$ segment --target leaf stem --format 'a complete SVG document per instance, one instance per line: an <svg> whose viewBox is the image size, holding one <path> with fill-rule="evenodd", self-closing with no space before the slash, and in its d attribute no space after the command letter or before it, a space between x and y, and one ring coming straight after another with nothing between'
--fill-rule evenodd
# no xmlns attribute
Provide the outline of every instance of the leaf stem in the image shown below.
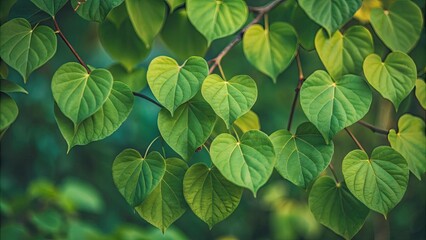
<svg viewBox="0 0 426 240"><path fill-rule="evenodd" d="M345 130L348 134L353 140L356 144L362 151L366 152L362 145L361 144L351 131L347 128L344 128Z"/></svg>
<svg viewBox="0 0 426 240"><path fill-rule="evenodd" d="M359 124L371 130L372 132L381 134L386 135L390 134L389 133L389 130L382 129L375 126L371 124L361 120L357 122L359 123Z"/></svg>
<svg viewBox="0 0 426 240"><path fill-rule="evenodd" d="M296 54L296 58L298 69L299 75L299 79L297 87L295 89L295 94L291 108L290 114L287 127L287 130L290 131L294 115L297 102L299 96L300 90L305 79L303 71L301 62L300 57L299 50Z"/></svg>
<svg viewBox="0 0 426 240"><path fill-rule="evenodd" d="M330 162L330 164L328 166L330 170L331 171L334 178L337 184L338 184L340 183L338 179L337 175L335 171L334 165Z"/></svg>
<svg viewBox="0 0 426 240"><path fill-rule="evenodd" d="M218 63L218 67L221 75L224 80L226 81L227 80L221 65L222 64Z"/></svg>
<svg viewBox="0 0 426 240"><path fill-rule="evenodd" d="M155 141L161 137L161 135L158 136L152 140L150 144L148 146L146 150L144 155L144 159L145 159L147 155L149 150Z"/></svg>
<svg viewBox="0 0 426 240"><path fill-rule="evenodd" d="M237 139L238 143L240 143L240 140L237 132L235 128L232 126L233 131Z"/></svg>
<svg viewBox="0 0 426 240"><path fill-rule="evenodd" d="M133 95L139 97L148 101L152 103L161 108L163 108L163 106L159 103L157 102L153 99L141 93L133 92Z"/></svg>

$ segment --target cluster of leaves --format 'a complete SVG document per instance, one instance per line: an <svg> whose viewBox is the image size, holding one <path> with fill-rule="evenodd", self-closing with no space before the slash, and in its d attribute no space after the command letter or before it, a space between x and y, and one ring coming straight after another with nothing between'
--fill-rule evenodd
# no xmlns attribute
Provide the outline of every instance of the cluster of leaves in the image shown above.
<svg viewBox="0 0 426 240"><path fill-rule="evenodd" d="M398 120L398 131L390 130L388 136L390 146L377 146L369 156L363 148L349 152L342 162L343 182L321 175L330 164L334 151L333 137L339 132L347 128L362 119L369 111L373 98L373 88L392 103L396 110L416 85L416 96L424 109L425 104L425 81L417 78L417 66L408 54L416 45L422 31L423 16L419 7L409 0L387 1L308 0L290 1L276 0L263 7L251 8L256 17L243 28L249 17L249 9L243 0L143 0L71 1L72 7L84 19L99 22L99 38L104 48L117 63L107 70L86 65L63 35L54 16L66 4L67 0L30 0L53 19L55 29L37 24L33 27L26 18L13 18L0 27L0 56L6 64L18 71L26 83L31 72L43 65L55 54L57 38L55 32L65 41L79 61L63 64L52 77L52 89L56 121L69 149L76 145L83 145L106 138L118 129L132 111L134 95L147 97L138 93L147 83L162 109L158 115L158 128L162 138L181 158L166 158L165 154L147 149L143 156L135 149L126 149L115 158L112 169L115 184L128 203L147 221L164 231L189 208L211 228L231 214L239 204L244 189L250 190L254 195L269 179L274 169L284 178L297 186L309 190L309 207L318 221L345 238L352 238L363 225L370 209L385 215L400 202L406 190L410 171L419 179L426 171L425 124L423 119L407 114ZM299 86L301 107L309 121L298 126L295 133L289 128L276 131L269 136L261 131L257 115L251 110L258 97L257 82L248 75L237 75L227 80L221 66L221 59L241 40L247 61L274 81L297 58L300 73ZM17 116L17 106L5 92L24 90L2 79L1 99L2 103L1 124L2 133ZM297 50L301 47L310 50L316 50L326 70L317 70L305 79ZM177 60L161 55L150 62L147 72L138 65L150 52L155 37L160 34L165 44L175 53ZM203 57L213 41L237 33L234 39L209 65ZM274 21L270 25L267 13L282 3L292 16L289 22ZM204 145L211 158L211 166L199 163L188 166L188 162L196 151ZM372 34L376 34L390 52L384 60L376 53ZM362 23L369 23L373 28L364 27L355 20L346 25L355 16ZM218 67L220 75L212 73ZM263 25L259 24L263 16Z"/></svg>

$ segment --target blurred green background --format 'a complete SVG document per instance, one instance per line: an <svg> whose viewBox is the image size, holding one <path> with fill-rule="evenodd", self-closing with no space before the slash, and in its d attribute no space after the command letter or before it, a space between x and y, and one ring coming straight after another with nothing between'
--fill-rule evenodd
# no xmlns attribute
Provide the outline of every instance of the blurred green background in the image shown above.
<svg viewBox="0 0 426 240"><path fill-rule="evenodd" d="M84 146L77 146L66 155L66 144L57 127L53 112L53 99L50 87L51 78L56 69L66 62L75 61L74 57L64 43L58 37L58 49L56 55L44 66L33 73L25 87L29 91L28 95L17 94L13 95L18 104L20 112L17 120L8 130L1 141L0 200L1 222L1 239L200 239L340 239L334 233L317 223L311 214L307 205L308 192L294 186L274 172L269 182L260 190L256 199L246 190L239 206L232 215L211 230L189 210L164 235L139 217L119 193L112 180L111 166L115 156L125 148L134 148L142 152L159 133L156 125L159 108L143 99L136 99L133 111L121 128L107 139ZM222 64L226 75L247 74L253 77L258 84L259 98L253 109L259 116L262 130L268 134L286 127L298 77L295 61L278 79L277 85L256 70L245 60L240 43L224 59ZM371 212L364 226L354 239L426 239L425 226L426 184L411 175L408 189L401 203L389 214L387 222L379 214ZM106 68L114 63L103 49L98 39L98 24L87 22L74 13L69 3L59 12L57 18L62 30L86 63L96 67ZM398 117L407 112L425 119L425 113L412 93L396 113L390 103L375 93L373 106L364 120L383 128L396 128ZM335 150L333 161L340 179L343 179L340 170L341 161L346 154L357 147L343 131L334 138ZM350 127L368 152L380 145L388 145L386 136L375 134L358 125ZM301 50L301 60L306 76L318 69L324 69L315 51L309 52ZM419 70L425 69L426 55L426 38L423 30L420 42L410 55L414 58ZM174 56L164 45L158 36L153 49L141 66L146 67L153 58L160 55ZM214 41L205 58L208 60L215 57L234 36ZM306 120L299 104L296 110L292 130ZM189 164L211 161L204 150L194 155ZM287 20L282 5L270 15L271 21ZM23 81L15 71L9 68L9 79L23 86ZM387 53L379 39L375 37L376 51L383 56ZM250 6L260 6L270 1L254 1L247 1ZM158 141L151 149L161 150L162 142ZM177 156L172 150L166 148L167 156ZM11 10L15 15L24 14L15 9ZM49 20L42 23L51 26L53 22ZM424 1L417 1L420 6L424 9ZM146 87L143 92L152 96Z"/></svg>

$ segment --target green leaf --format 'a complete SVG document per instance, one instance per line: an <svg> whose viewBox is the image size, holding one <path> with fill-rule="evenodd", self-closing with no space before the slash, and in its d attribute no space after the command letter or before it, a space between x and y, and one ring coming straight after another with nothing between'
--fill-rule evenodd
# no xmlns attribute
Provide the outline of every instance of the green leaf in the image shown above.
<svg viewBox="0 0 426 240"><path fill-rule="evenodd" d="M57 45L56 36L53 30L46 26L38 26L32 29L29 22L21 17L16 19L13 19L7 22L0 27L0 57L10 66L18 71L22 76L25 82L27 81L30 74L35 70L44 64L55 54Z"/></svg>
<svg viewBox="0 0 426 240"><path fill-rule="evenodd" d="M390 147L386 146L381 146L374 149L370 159L365 151L355 150L347 154L342 163L342 170L344 178L351 193L369 208L385 215L401 200L406 190L408 182L409 174L407 163L402 155Z"/></svg>
<svg viewBox="0 0 426 240"><path fill-rule="evenodd" d="M187 59L191 56L204 56L207 50L207 41L204 36L199 33L189 21L187 13L185 9L180 9L169 16L162 30L161 35L163 41L170 50L177 55L178 59L183 60Z"/></svg>
<svg viewBox="0 0 426 240"><path fill-rule="evenodd" d="M420 181L422 176L426 171L426 163L425 159L426 153L425 142L426 144L425 128L425 124L424 120L418 117L409 114L405 114L398 120L398 133L393 129L389 130L388 139L392 148L399 152L404 157L408 164L410 170Z"/></svg>
<svg viewBox="0 0 426 240"><path fill-rule="evenodd" d="M145 44L147 48L150 48L155 37L160 31L164 23L166 16L166 5L164 1L152 0L146 0L142 1L138 0L126 0L127 10L134 28L139 37Z"/></svg>
<svg viewBox="0 0 426 240"><path fill-rule="evenodd" d="M225 178L215 167L209 168L205 165L201 163L197 163L189 168L185 175L183 183L183 188L184 196L189 206L195 214L197 216L202 220L207 223L210 229L216 224L222 221L230 215L238 206L242 195L243 189L233 184L227 180Z"/></svg>
<svg viewBox="0 0 426 240"><path fill-rule="evenodd" d="M202 85L201 91L204 98L210 105L218 116L224 120L228 129L231 127L235 120L248 112L256 102L258 93L255 81L249 75L242 75L234 76L230 81L224 81L218 74L213 74L208 76L207 76Z"/></svg>
<svg viewBox="0 0 426 240"><path fill-rule="evenodd" d="M166 163L160 153L156 152L151 152L146 156L142 157L139 152L133 149L126 149L119 154L114 160L112 168L113 179L116 186L120 192L131 206L135 207L141 204L161 182L166 170Z"/></svg>
<svg viewBox="0 0 426 240"><path fill-rule="evenodd" d="M267 135L260 131L256 130L252 130L243 134L240 140L235 139L232 135L225 133L221 134L214 139L211 145L210 150L212 161L221 173L230 181L239 186L244 187L252 191L255 197L259 188L265 184L271 175L276 161L275 156L274 147Z"/></svg>
<svg viewBox="0 0 426 240"><path fill-rule="evenodd" d="M294 11L291 18L292 25L295 29L297 33L298 37L298 40L301 46L305 49L309 51L315 49L314 41L315 37L315 35L318 31L320 28L320 26L310 19L299 5Z"/></svg>
<svg viewBox="0 0 426 240"><path fill-rule="evenodd" d="M310 123L303 123L297 128L296 135L286 130L279 130L273 133L270 138L274 146L277 159L275 167L281 176L298 186L306 189L312 181L316 179L321 172L324 171L330 162L334 151L334 146L332 141L327 145L319 131Z"/></svg>
<svg viewBox="0 0 426 240"><path fill-rule="evenodd" d="M166 0L166 1L168 4L170 8L171 13L172 12L178 7L182 5L187 1L185 0Z"/></svg>
<svg viewBox="0 0 426 240"><path fill-rule="evenodd" d="M367 208L351 194L344 183L340 183L336 184L330 177L324 176L315 181L309 194L309 206L317 221L329 228L346 239L352 239L362 227L369 213L369 209Z"/></svg>
<svg viewBox="0 0 426 240"><path fill-rule="evenodd" d="M104 209L104 203L101 195L98 190L93 186L84 181L73 179L67 179L61 187L60 192L60 196L64 199L72 204L72 208L81 211L100 214Z"/></svg>
<svg viewBox="0 0 426 240"><path fill-rule="evenodd" d="M113 78L110 72L104 69L96 69L88 73L84 67L77 63L73 62L69 62L61 66L55 73L52 80L52 90L53 96L60 109L65 116L72 120L75 125L77 125L100 109L107 99L111 91L113 83Z"/></svg>
<svg viewBox="0 0 426 240"><path fill-rule="evenodd" d="M320 25L325 28L330 36L335 32L343 25L351 19L355 13L361 6L361 0L353 0L349 1L345 0L318 0L314 1L310 0L299 0L299 5L306 13L310 18Z"/></svg>
<svg viewBox="0 0 426 240"><path fill-rule="evenodd" d="M386 58L384 62L382 62L381 57L375 54L371 54L365 59L363 67L364 69L364 73L369 83L385 98L391 101L397 110L400 104L409 94L412 90L414 88L417 76L417 70L414 62L407 54L400 52L391 52Z"/></svg>
<svg viewBox="0 0 426 240"><path fill-rule="evenodd" d="M361 26L354 26L350 28L343 34L339 31L336 31L330 38L323 30L319 30L315 39L315 46L320 58L327 70L333 78L339 78L344 75L349 74L360 74L362 71L362 65L365 58L370 54L374 52L373 38L368 30Z"/></svg>
<svg viewBox="0 0 426 240"><path fill-rule="evenodd" d="M202 98L197 96L178 108L173 116L165 109L161 110L158 116L158 128L163 138L171 148L186 160L189 160L197 148L203 145L211 134L215 124L216 116L210 107Z"/></svg>
<svg viewBox="0 0 426 240"><path fill-rule="evenodd" d="M4 23L7 19L9 15L9 13L14 4L18 1L16 0L2 0L1 4L0 15L0 23Z"/></svg>
<svg viewBox="0 0 426 240"><path fill-rule="evenodd" d="M372 99L372 94L370 88L361 77L353 75L346 75L334 81L325 71L318 70L308 77L302 86L300 96L302 108L309 121L313 123L321 133L325 139L327 143L333 138L333 136L346 127L351 125L362 118L369 110Z"/></svg>
<svg viewBox="0 0 426 240"><path fill-rule="evenodd" d="M160 56L151 61L147 73L147 81L154 95L161 104L173 115L175 110L182 104L195 96L200 89L203 81L208 74L209 69L205 60L200 57L189 57L180 67L174 59L164 56Z"/></svg>
<svg viewBox="0 0 426 240"><path fill-rule="evenodd" d="M250 130L260 130L261 127L258 115L254 112L250 110L250 111L240 117L234 122L234 126L235 126L241 130L244 133Z"/></svg>
<svg viewBox="0 0 426 240"><path fill-rule="evenodd" d="M87 1L75 0L71 0L72 7L75 9L80 1L81 3L77 10L78 15L79 15L83 18L90 21L103 22L110 11L114 8L120 5L125 0L91 0Z"/></svg>
<svg viewBox="0 0 426 240"><path fill-rule="evenodd" d="M63 218L58 211L57 211L53 209L48 209L45 211L31 214L30 221L42 232L55 234L59 233L64 224Z"/></svg>
<svg viewBox="0 0 426 240"><path fill-rule="evenodd" d="M415 85L416 86L415 90L415 94L421 106L425 109L426 109L426 85L424 80L422 79L417 79Z"/></svg>
<svg viewBox="0 0 426 240"><path fill-rule="evenodd" d="M176 158L166 159L166 170L164 176L159 184L141 205L137 206L136 209L140 216L158 228L164 233L167 228L175 221L183 215L187 208L187 206L183 194L183 181L185 173L188 169L188 165L180 159Z"/></svg>
<svg viewBox="0 0 426 240"><path fill-rule="evenodd" d="M15 101L8 95L6 93L0 92L0 106L1 104L0 113L0 130L3 135L3 131L7 129L16 119L18 115L18 107Z"/></svg>
<svg viewBox="0 0 426 240"><path fill-rule="evenodd" d="M186 6L189 19L198 31L204 35L208 41L208 46L214 40L228 36L234 33L243 26L247 19L248 15L248 9L246 3L242 0L187 0Z"/></svg>
<svg viewBox="0 0 426 240"><path fill-rule="evenodd" d="M123 65L119 64L115 64L111 66L108 69L111 73L114 79L114 81L119 81L124 83L134 92L138 92L145 88L147 84L146 75L146 70L143 68L136 68L130 71L127 70Z"/></svg>
<svg viewBox="0 0 426 240"><path fill-rule="evenodd" d="M275 83L278 75L284 71L290 64L294 58L297 50L298 44L297 35L293 27L289 24L282 22L276 22L267 27L266 25L265 29L259 24L252 25L245 33L243 39L243 45L244 53L250 63L263 73L269 76Z"/></svg>
<svg viewBox="0 0 426 240"><path fill-rule="evenodd" d="M30 1L28 0L17 0L10 10L9 14L8 19L23 18L25 18L32 25L34 25L51 18L51 16L40 9ZM2 10L3 8L3 2L5 1L2 1Z"/></svg>
<svg viewBox="0 0 426 240"><path fill-rule="evenodd" d="M23 93L28 94L28 93L24 88L17 84L11 81L3 79L1 79L0 82L0 92L9 93Z"/></svg>
<svg viewBox="0 0 426 240"><path fill-rule="evenodd" d="M50 15L51 16L55 16L58 11L66 4L68 0L31 0L32 4L33 3L39 8Z"/></svg>
<svg viewBox="0 0 426 240"><path fill-rule="evenodd" d="M422 11L416 4L411 1L396 1L390 5L388 9L376 8L372 9L371 12L370 21L376 33L385 44L388 47L393 51L400 51L406 53L410 51L416 44L420 37L423 23Z"/></svg>
<svg viewBox="0 0 426 240"><path fill-rule="evenodd" d="M8 77L9 71L8 66L1 58L0 61L0 80L5 79Z"/></svg>

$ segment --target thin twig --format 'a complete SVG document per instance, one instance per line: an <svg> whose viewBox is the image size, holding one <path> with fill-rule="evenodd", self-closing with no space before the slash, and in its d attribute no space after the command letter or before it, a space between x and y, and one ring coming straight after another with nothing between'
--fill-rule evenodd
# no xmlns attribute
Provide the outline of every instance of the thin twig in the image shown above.
<svg viewBox="0 0 426 240"><path fill-rule="evenodd" d="M332 173L334 177L337 184L339 183L339 181L333 165L330 161L330 163L329 166L328 166Z"/></svg>
<svg viewBox="0 0 426 240"><path fill-rule="evenodd" d="M163 106L159 103L153 99L141 93L133 92L133 95L144 99L156 105L161 108L163 108Z"/></svg>
<svg viewBox="0 0 426 240"><path fill-rule="evenodd" d="M356 144L362 151L366 152L365 150L361 144L351 131L347 128L345 128L345 130L353 140Z"/></svg>
<svg viewBox="0 0 426 240"><path fill-rule="evenodd" d="M359 124L371 130L372 132L381 134L386 135L390 134L389 133L389 130L382 129L375 126L371 124L361 120L357 122L359 123Z"/></svg>
<svg viewBox="0 0 426 240"><path fill-rule="evenodd" d="M299 51L296 55L297 67L298 65L299 79L298 84L295 90L295 94L292 105L288 122L287 130L290 131L293 119L296 106L300 90L305 79L303 72Z"/></svg>

